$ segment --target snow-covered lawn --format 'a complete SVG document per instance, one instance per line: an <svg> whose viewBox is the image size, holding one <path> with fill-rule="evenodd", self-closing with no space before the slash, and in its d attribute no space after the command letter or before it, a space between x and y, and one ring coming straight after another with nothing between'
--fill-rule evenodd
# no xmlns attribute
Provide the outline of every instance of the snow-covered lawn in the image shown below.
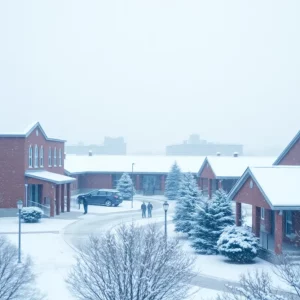
<svg viewBox="0 0 300 300"><path fill-rule="evenodd" d="M56 231L60 232L63 228L76 221L78 219L69 219L67 220L63 219L47 218L43 218L37 223L26 223L22 222L21 226L21 230L23 233L34 232L52 232ZM16 216L17 217L4 218L0 218L0 233L18 233L19 223L18 217Z"/></svg>
<svg viewBox="0 0 300 300"><path fill-rule="evenodd" d="M64 280L67 276L71 266L74 264L74 251L65 243L60 234L50 234L30 234L22 235L22 252L26 255L30 255L33 261L36 275L36 283L38 288L47 295L46 299L49 300L65 299L72 300L73 298L67 288ZM17 247L18 235L14 234L10 234L5 236L8 237Z"/></svg>
<svg viewBox="0 0 300 300"><path fill-rule="evenodd" d="M214 300L216 299L218 295L223 294L219 291L213 290L211 289L195 287L192 287L190 290L190 294L191 294L188 300Z"/></svg>
<svg viewBox="0 0 300 300"><path fill-rule="evenodd" d="M168 233L169 237L179 238L182 244L183 249L188 253L195 256L196 260L194 265L195 271L212 278L220 278L229 281L233 281L238 282L242 274L246 274L248 272L252 273L256 271L264 271L269 273L272 279L274 286L279 287L282 289L290 290L290 288L279 279L273 272L274 268L273 264L259 258L255 258L254 262L251 264L237 264L233 263L223 256L219 255L198 255L190 245L190 242L184 235L176 233L174 230L174 224L168 224Z"/></svg>

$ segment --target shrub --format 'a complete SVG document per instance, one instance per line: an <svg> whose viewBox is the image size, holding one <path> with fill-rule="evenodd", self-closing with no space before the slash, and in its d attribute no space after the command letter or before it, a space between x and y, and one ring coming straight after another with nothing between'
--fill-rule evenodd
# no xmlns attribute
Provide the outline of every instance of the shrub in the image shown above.
<svg viewBox="0 0 300 300"><path fill-rule="evenodd" d="M35 276L33 268L33 263L29 257L22 257L22 263L18 263L18 248L16 247L4 237L0 235L0 300L40 300L44 299L40 293L35 287Z"/></svg>
<svg viewBox="0 0 300 300"><path fill-rule="evenodd" d="M41 218L43 214L43 212L40 208L36 207L24 207L21 211L21 218L25 221L23 222L30 223L34 223L38 222Z"/></svg>
<svg viewBox="0 0 300 300"><path fill-rule="evenodd" d="M219 239L217 244L218 250L221 254L227 257L231 260L235 262L242 263L248 263L252 261L256 257L258 253L258 239L249 231L246 228L242 227L233 226L229 226L224 230Z"/></svg>

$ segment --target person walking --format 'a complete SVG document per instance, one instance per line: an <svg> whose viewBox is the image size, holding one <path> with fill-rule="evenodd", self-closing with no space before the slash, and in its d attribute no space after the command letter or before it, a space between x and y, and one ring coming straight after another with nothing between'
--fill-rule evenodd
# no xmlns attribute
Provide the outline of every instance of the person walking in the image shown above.
<svg viewBox="0 0 300 300"><path fill-rule="evenodd" d="M88 210L88 200L85 196L83 199L84 213L85 214L87 214Z"/></svg>
<svg viewBox="0 0 300 300"><path fill-rule="evenodd" d="M152 212L153 206L150 201L147 206L148 214L148 218L152 218Z"/></svg>
<svg viewBox="0 0 300 300"><path fill-rule="evenodd" d="M146 218L146 207L147 209L145 202L143 202L141 206L142 214L142 218Z"/></svg>

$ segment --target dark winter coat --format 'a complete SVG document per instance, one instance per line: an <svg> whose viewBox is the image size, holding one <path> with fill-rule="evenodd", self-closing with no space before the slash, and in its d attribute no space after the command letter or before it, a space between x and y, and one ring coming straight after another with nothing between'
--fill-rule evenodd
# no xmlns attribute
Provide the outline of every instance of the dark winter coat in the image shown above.
<svg viewBox="0 0 300 300"><path fill-rule="evenodd" d="M146 204L143 203L141 206L141 209L144 211L146 211Z"/></svg>
<svg viewBox="0 0 300 300"><path fill-rule="evenodd" d="M82 201L83 205L88 205L88 199L84 197Z"/></svg>
<svg viewBox="0 0 300 300"><path fill-rule="evenodd" d="M147 207L148 211L152 211L153 207L154 206L150 203L148 203Z"/></svg>

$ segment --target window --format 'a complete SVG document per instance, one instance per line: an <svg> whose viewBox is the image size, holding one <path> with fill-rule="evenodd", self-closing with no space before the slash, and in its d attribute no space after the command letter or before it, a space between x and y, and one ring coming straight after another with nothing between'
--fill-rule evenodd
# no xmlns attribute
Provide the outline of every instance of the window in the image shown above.
<svg viewBox="0 0 300 300"><path fill-rule="evenodd" d="M286 235L289 235L293 233L292 222L292 213L291 211L287 211L286 214L286 221L285 219L286 223L285 221L286 225Z"/></svg>
<svg viewBox="0 0 300 300"><path fill-rule="evenodd" d="M56 147L54 148L53 161L53 166L56 167L57 163L57 157L56 153L57 155L56 151Z"/></svg>
<svg viewBox="0 0 300 300"><path fill-rule="evenodd" d="M48 164L50 168L52 165L52 154L51 147L49 147L48 156Z"/></svg>
<svg viewBox="0 0 300 300"><path fill-rule="evenodd" d="M261 208L261 219L264 220L265 218L265 209L263 208Z"/></svg>
<svg viewBox="0 0 300 300"><path fill-rule="evenodd" d="M62 166L62 152L60 148L59 151L59 166Z"/></svg>
<svg viewBox="0 0 300 300"><path fill-rule="evenodd" d="M34 167L37 168L38 166L38 158L39 160L38 153L38 147L39 146L35 145L35 154Z"/></svg>
<svg viewBox="0 0 300 300"><path fill-rule="evenodd" d="M96 191L92 191L90 194L91 196L95 196L99 194L98 190L94 190Z"/></svg>
<svg viewBox="0 0 300 300"><path fill-rule="evenodd" d="M29 149L29 160L28 165L29 163L29 168L32 168L32 164L33 166L32 161L33 157L32 146L30 146Z"/></svg>
<svg viewBox="0 0 300 300"><path fill-rule="evenodd" d="M43 167L44 163L44 150L42 145L40 148L40 167Z"/></svg>

